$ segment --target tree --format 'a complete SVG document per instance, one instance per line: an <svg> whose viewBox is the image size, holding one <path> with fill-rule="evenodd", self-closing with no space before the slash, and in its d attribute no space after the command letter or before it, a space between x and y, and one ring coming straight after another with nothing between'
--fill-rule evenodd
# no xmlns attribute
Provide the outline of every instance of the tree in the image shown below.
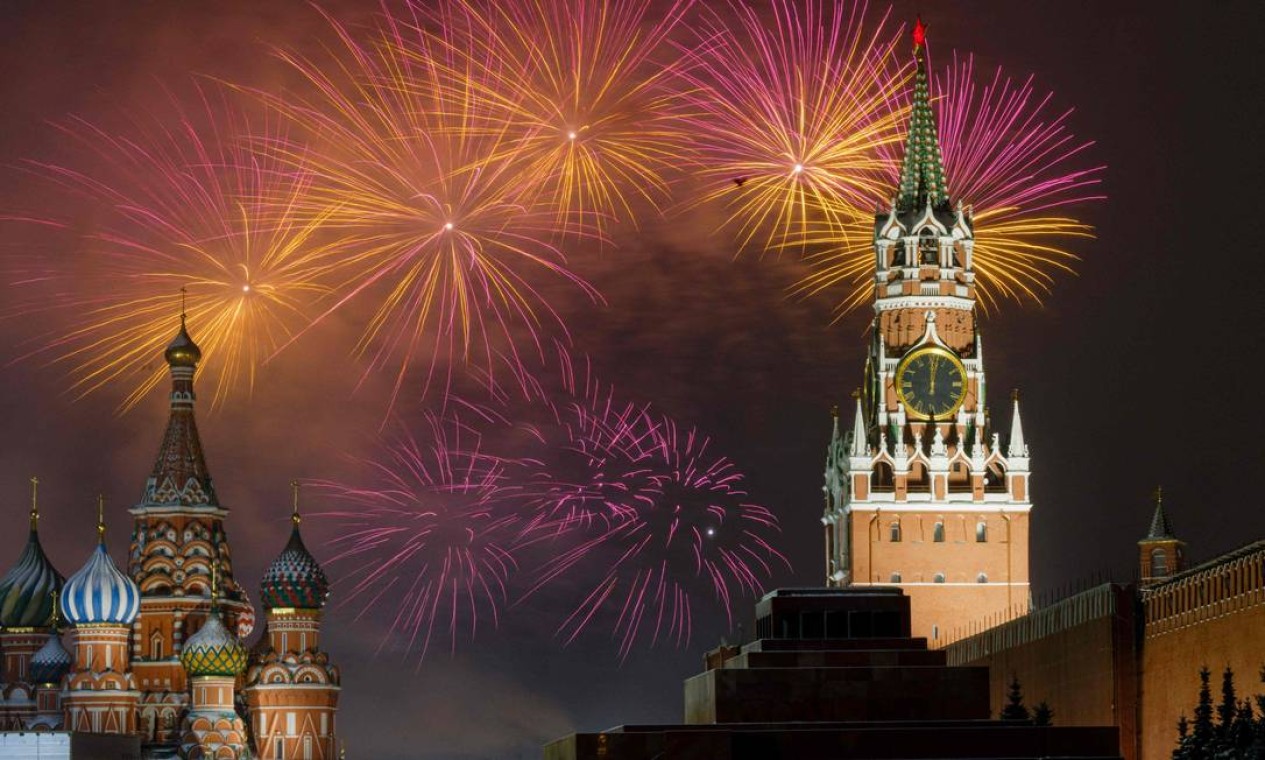
<svg viewBox="0 0 1265 760"><path fill-rule="evenodd" d="M1172 760L1192 760L1194 755L1192 738L1189 731L1190 727L1189 722L1184 714L1179 719L1177 724L1178 734L1177 746L1172 753Z"/></svg>
<svg viewBox="0 0 1265 760"><path fill-rule="evenodd" d="M1212 750L1215 738L1215 728L1212 717L1214 712L1210 688L1210 671L1206 666L1200 669L1199 675L1201 684L1199 692L1198 702L1194 712L1194 719L1191 734L1194 754L1191 756L1196 760L1204 760L1212 757Z"/></svg>
<svg viewBox="0 0 1265 760"><path fill-rule="evenodd" d="M1016 675L1012 675L1012 681L1008 689L1006 706L1000 712L1000 720L1027 721L1031 717L1029 711L1024 705L1021 685Z"/></svg>
<svg viewBox="0 0 1265 760"><path fill-rule="evenodd" d="M1054 713L1052 709L1046 701L1042 700L1033 710L1032 717L1034 725L1039 726L1053 726L1052 720Z"/></svg>

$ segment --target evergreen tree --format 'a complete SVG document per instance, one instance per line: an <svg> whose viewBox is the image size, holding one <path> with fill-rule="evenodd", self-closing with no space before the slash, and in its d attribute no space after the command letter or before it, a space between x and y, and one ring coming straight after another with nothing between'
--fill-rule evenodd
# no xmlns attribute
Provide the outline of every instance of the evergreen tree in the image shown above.
<svg viewBox="0 0 1265 760"><path fill-rule="evenodd" d="M1215 740L1215 727L1213 721L1213 715L1214 711L1210 688L1210 671L1206 666L1201 669L1199 674L1201 685L1191 733L1193 760L1205 760L1213 757L1212 751Z"/></svg>
<svg viewBox="0 0 1265 760"><path fill-rule="evenodd" d="M1033 710L1032 717L1034 725L1039 726L1053 726L1052 720L1054 713L1052 709L1046 701L1042 700Z"/></svg>
<svg viewBox="0 0 1265 760"><path fill-rule="evenodd" d="M1000 712L1000 720L1025 721L1030 720L1030 713L1023 703L1022 689L1016 675L1012 675L1012 681L1007 692L1007 704Z"/></svg>
<svg viewBox="0 0 1265 760"><path fill-rule="evenodd" d="M1221 689L1221 699L1216 708L1217 722L1214 728L1211 742L1207 748L1210 755L1214 758L1224 758L1228 760L1237 760L1234 755L1234 744L1232 734L1236 717L1238 713L1238 705L1233 680L1233 671L1227 666L1223 673Z"/></svg>
<svg viewBox="0 0 1265 760"><path fill-rule="evenodd" d="M1252 705L1250 701L1245 700L1239 704L1228 737L1227 745L1235 758L1251 758L1252 747L1256 725L1256 719Z"/></svg>
<svg viewBox="0 0 1265 760"><path fill-rule="evenodd" d="M1189 732L1189 723L1184 713L1177 722L1178 736L1177 744L1172 753L1172 760L1192 760L1193 756L1192 738Z"/></svg>

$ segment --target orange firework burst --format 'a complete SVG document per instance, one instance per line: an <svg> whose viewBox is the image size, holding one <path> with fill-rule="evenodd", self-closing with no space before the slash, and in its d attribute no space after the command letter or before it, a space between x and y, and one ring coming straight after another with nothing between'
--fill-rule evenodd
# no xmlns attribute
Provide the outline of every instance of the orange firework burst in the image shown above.
<svg viewBox="0 0 1265 760"><path fill-rule="evenodd" d="M935 82L937 127L948 186L954 197L972 206L975 240L972 257L980 303L987 310L1003 299L1041 302L1059 272L1073 273L1078 256L1067 247L1077 239L1093 237L1093 228L1068 212L1069 207L1104 199L1096 190L1105 166L1081 164L1093 142L1078 140L1071 134L1068 123L1072 110L1049 113L1052 94L1038 95L1031 77L1018 84L997 68L990 79L977 75L972 58L956 59ZM800 294L814 294L843 284L849 288L836 310L840 316L871 300L873 271L872 218L853 214L850 231L823 225L808 233L804 240L826 248L809 256L811 271L795 288ZM891 198L876 194L856 211L885 206ZM894 192L900 178L894 168L885 184L884 193Z"/></svg>
<svg viewBox="0 0 1265 760"><path fill-rule="evenodd" d="M281 135L272 124L256 123L217 92L195 87L198 106L186 109L171 98L172 111L133 117L125 134L77 118L57 127L87 154L81 167L30 161L30 170L99 208L101 222L87 233L77 249L57 258L47 257L9 278L30 301L13 310L19 314L53 315L59 325L69 318L71 326L43 332L29 357L46 357L69 366L73 392L82 396L117 384L126 389L119 411L130 409L166 376L166 368L155 361L177 328L179 292L187 292L187 308L203 349L202 374L213 388L212 407L253 388L259 366L305 323L313 303L326 292L312 248L313 220L299 221L291 211L307 185L307 177L247 147L246 135Z"/></svg>
<svg viewBox="0 0 1265 760"><path fill-rule="evenodd" d="M702 24L702 43L690 55L693 64L681 70L693 109L691 130L699 156L697 175L703 184L700 202L721 201L728 210L727 224L734 226L741 247L756 243L762 250L783 248L823 221L844 230L859 208L882 187L893 160L880 149L899 140L903 113L896 98L908 80L910 69L896 64L897 34L887 28L885 15L870 27L865 3L772 0L766 10L735 1L729 7L735 22L714 13Z"/></svg>
<svg viewBox="0 0 1265 760"><path fill-rule="evenodd" d="M486 130L487 112L470 58L458 55L453 43L388 15L374 31L355 35L332 18L328 19L341 44L320 62L284 51L278 53L304 80L300 95L282 98L265 92L256 93L310 138L302 148L292 152L284 142L275 146L294 166L312 172L316 179L295 205L299 217L321 226L329 241L325 253L340 294L325 314L359 299L371 303L371 313L356 351L374 368L394 365L394 400L416 361L427 366L426 389L443 359L463 363L481 359L486 367L498 352L516 355L523 338L533 345L544 321L562 324L540 287L561 279L595 298L597 293L566 267L561 253L551 242L553 216L534 206L519 179L506 130Z"/></svg>
<svg viewBox="0 0 1265 760"><path fill-rule="evenodd" d="M680 116L681 99L664 84L677 62L656 61L666 39L691 5L691 0L677 0L664 9L647 0L519 0L512 2L455 0L425 11L416 2L410 3L418 16L432 21L461 63L462 85L485 106L481 127L502 139L491 159L512 162L532 200L554 208L556 225L565 232L592 226L604 231L611 220L634 218L637 198L656 211L668 194L666 175L680 166L685 141ZM409 58L433 56L433 50L419 50L411 39L396 38ZM424 80L412 84L428 87L433 83Z"/></svg>

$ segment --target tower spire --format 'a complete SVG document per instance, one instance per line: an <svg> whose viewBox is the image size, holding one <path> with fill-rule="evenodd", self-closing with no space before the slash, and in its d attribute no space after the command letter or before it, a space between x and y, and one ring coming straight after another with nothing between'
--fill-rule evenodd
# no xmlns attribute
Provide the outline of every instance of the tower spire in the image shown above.
<svg viewBox="0 0 1265 760"><path fill-rule="evenodd" d="M1158 485L1154 493L1155 508L1147 537L1149 539L1171 539L1175 538L1170 520L1163 506L1162 487Z"/></svg>
<svg viewBox="0 0 1265 760"><path fill-rule="evenodd" d="M1013 413L1012 418L1012 424L1007 457L1028 457L1028 448L1025 442L1022 425L1019 405L1020 391L1016 388L1012 392Z"/></svg>
<svg viewBox="0 0 1265 760"><path fill-rule="evenodd" d="M934 112L931 105L926 55L926 27L919 17L916 21L913 32L914 54L916 65L915 81L907 143L896 206L899 212L921 211L926 205L938 210L946 210L951 207L945 180Z"/></svg>
<svg viewBox="0 0 1265 760"><path fill-rule="evenodd" d="M185 291L182 287L180 324L179 331L164 353L172 379L172 390L170 396L170 415L166 431L140 507L160 506L219 507L205 462L194 415L195 395L192 382L202 355L200 349L187 330L185 307Z"/></svg>
<svg viewBox="0 0 1265 760"><path fill-rule="evenodd" d="M855 400L855 410L854 423L852 437L851 456L865 456L867 448L866 434L861 395L860 391L857 390L852 393Z"/></svg>
<svg viewBox="0 0 1265 760"><path fill-rule="evenodd" d="M97 501L98 510L97 511L97 528L99 544L104 545L105 541L104 505L104 496L99 493Z"/></svg>
<svg viewBox="0 0 1265 760"><path fill-rule="evenodd" d="M296 478L290 482L292 490L293 508L291 519L294 528L298 529L302 519L300 514L299 505L299 497L300 483Z"/></svg>
<svg viewBox="0 0 1265 760"><path fill-rule="evenodd" d="M38 488L39 480L37 476L30 477L31 489L30 529L32 533L36 532L38 528L39 513L38 510Z"/></svg>

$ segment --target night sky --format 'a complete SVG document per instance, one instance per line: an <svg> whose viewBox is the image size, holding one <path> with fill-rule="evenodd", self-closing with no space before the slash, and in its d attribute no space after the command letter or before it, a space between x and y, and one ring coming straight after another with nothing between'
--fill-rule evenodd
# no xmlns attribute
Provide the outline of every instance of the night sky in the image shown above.
<svg viewBox="0 0 1265 760"><path fill-rule="evenodd" d="M1037 594L1103 573L1129 581L1152 508L1151 491L1161 483L1175 528L1195 562L1265 536L1265 516L1254 482L1265 453L1251 410L1260 399L1260 285L1265 278L1254 216L1265 208L1258 184L1265 171L1265 93L1259 68L1265 7L1257 2L1190 3L977 0L893 4L896 19L923 14L936 55L971 50L982 69L999 65L1056 93L1057 103L1077 108L1070 124L1077 135L1097 141L1092 158L1108 165L1103 189L1110 199L1083 213L1098 238L1076 244L1079 275L1062 277L1043 306L1007 304L982 319L982 331L995 421L1008 425L1004 389L1019 386L1033 465L1032 574ZM616 231L617 249L573 262L603 293L607 304L568 303L575 346L618 391L701 429L744 471L752 498L776 511L783 529L778 547L795 565L768 585L816 585L822 580L821 482L832 404L850 409L848 395L861 381L868 313L864 308L832 326L830 299L793 300L783 294L801 271L793 258L733 257L732 243L696 217L678 216ZM553 621L527 601L450 656L443 645L420 665L396 652L375 653L382 621L334 609L326 619L327 647L344 672L340 719L349 757L532 758L543 741L571 731L681 719L681 680L698 670L702 652L730 633L718 612L698 617L688 647L639 648L622 665L604 635L584 636L567 648L552 636ZM0 165L65 157L60 137L47 123L75 115L92 119L161 97L163 83L197 73L265 86L282 76L266 45L304 47L328 31L314 7L298 0L110 3L9 2L0 21ZM43 545L62 574L74 573L92 547L95 494L107 496L110 547L121 564L127 541L124 509L137 501L157 449L167 410L162 389L121 417L105 394L74 401L60 367L12 359L31 345L33 321L9 316L0 329L0 565L7 566L24 541L29 476L40 475ZM345 478L355 473L344 454L364 452L374 440L382 412L380 380L359 387L342 352L298 345L264 370L253 395L198 417L209 465L229 518L236 576L254 595L261 572L286 542L290 479ZM0 172L0 215L39 204L31 176L10 168ZM63 255L56 242L6 226L0 256L47 246L47 256ZM322 6L348 21L373 11L372 3L330 2ZM304 523L315 554L327 556L321 523Z"/></svg>

